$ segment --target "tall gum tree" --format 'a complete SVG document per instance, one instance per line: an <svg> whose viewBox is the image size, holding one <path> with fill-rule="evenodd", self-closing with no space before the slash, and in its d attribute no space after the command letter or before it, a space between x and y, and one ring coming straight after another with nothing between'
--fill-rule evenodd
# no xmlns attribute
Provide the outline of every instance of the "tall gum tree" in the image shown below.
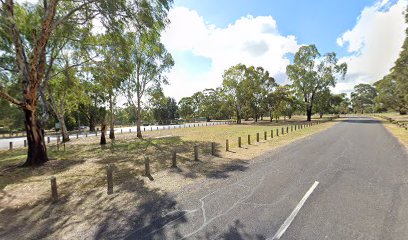
<svg viewBox="0 0 408 240"><path fill-rule="evenodd" d="M43 124L37 118L37 110L38 92L43 80L48 59L47 46L49 41L56 29L68 22L79 24L83 24L98 18L105 28L114 28L125 24L138 30L147 29L155 24L164 24L167 20L167 13L172 3L172 0L121 0L117 1L103 0L87 0L69 1L49 0L38 1L34 8L38 9L39 23L34 22L25 24L33 24L32 33L29 38L21 34L21 29L27 27L16 21L16 6L13 0L1 0L0 19L1 33L11 44L16 68L22 88L22 95L20 99L10 95L3 86L0 86L0 97L19 107L24 112L25 127L27 135L28 152L25 166L33 166L40 165L48 160L44 134Z"/></svg>
<svg viewBox="0 0 408 240"><path fill-rule="evenodd" d="M293 64L287 66L286 71L289 78L293 83L294 87L299 95L303 98L306 105L307 121L311 121L313 106L316 95L316 93L330 87L334 87L338 78L344 79L347 69L346 63L338 64L338 60L334 52L325 54L322 58L315 45L309 45L307 46L302 46L295 55Z"/></svg>
<svg viewBox="0 0 408 240"><path fill-rule="evenodd" d="M128 62L130 74L128 78L124 81L123 81L121 86L127 98L128 104L132 108L136 118L137 132L137 138L142 139L142 134L141 127L143 116L142 112L143 104L143 99L148 95L151 90L159 88L163 84L167 84L167 80L165 73L174 65L174 61L171 55L160 41L160 34L164 27L161 25L156 25L151 30L129 33L129 42Z"/></svg>

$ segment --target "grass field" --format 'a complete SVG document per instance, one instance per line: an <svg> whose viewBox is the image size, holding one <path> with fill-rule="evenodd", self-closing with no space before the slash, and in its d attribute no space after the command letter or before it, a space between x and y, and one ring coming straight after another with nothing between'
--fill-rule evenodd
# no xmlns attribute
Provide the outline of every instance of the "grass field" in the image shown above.
<svg viewBox="0 0 408 240"><path fill-rule="evenodd" d="M381 119L383 123L383 125L401 142L408 150L408 131L404 128L383 119ZM382 114L379 114L379 115L391 118L396 121L403 123L408 124L408 115L401 115L397 113L386 113Z"/></svg>
<svg viewBox="0 0 408 240"><path fill-rule="evenodd" d="M286 133L286 127L295 124L304 124L303 118L295 118L289 121L270 122L264 121L257 123L247 122L241 125L227 125L145 132L144 140L135 140L135 133L117 134L117 139L103 147L99 146L97 137L90 137L71 141L66 144L66 151L57 151L55 144L48 146L50 160L43 166L35 168L23 168L19 167L25 160L26 148L0 152L0 220L0 229L22 229L27 232L28 237L38 237L39 232L44 232L43 225L50 226L52 233L51 238L69 237L70 230L69 225L78 222L85 222L84 228L100 223L101 219L112 219L112 208L116 209L114 214L139 214L145 202L156 202L165 206L168 193L183 189L192 183L206 179L215 179L225 178L237 171L245 171L250 160L263 153L331 127L336 121L326 122L296 131ZM106 164L114 164L114 194L106 195ZM54 204L50 199L50 176L56 176L60 200ZM150 157L153 182L143 176L144 170L144 156ZM177 152L178 168L170 168L172 150ZM199 161L194 161L193 149L195 145L199 145ZM26 226L27 220L44 219L35 226ZM211 156L211 142L215 142L217 147L217 156ZM225 151L225 139L230 141L230 151ZM242 148L238 148L237 141L238 137L242 137ZM256 133L260 133L260 142L256 144ZM247 144L247 135L251 135L251 145ZM285 127L285 135L281 135L281 128ZM264 131L267 131L267 141L264 140ZM271 129L275 138L269 138ZM11 231L6 233L8 237L13 236ZM13 216L13 222L8 221L9 216ZM279 137L276 136L276 129L279 129Z"/></svg>

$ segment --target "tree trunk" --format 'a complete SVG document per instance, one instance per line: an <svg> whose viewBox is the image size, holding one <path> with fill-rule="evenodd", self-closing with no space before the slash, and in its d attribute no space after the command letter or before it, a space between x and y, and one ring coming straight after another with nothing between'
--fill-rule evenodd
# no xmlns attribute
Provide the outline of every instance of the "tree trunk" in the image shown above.
<svg viewBox="0 0 408 240"><path fill-rule="evenodd" d="M24 110L25 120L24 124L26 129L27 136L28 150L26 162L22 166L38 166L43 164L48 161L46 146L44 139L44 132L43 128L40 123L37 122L36 117L35 111Z"/></svg>
<svg viewBox="0 0 408 240"><path fill-rule="evenodd" d="M307 121L311 121L312 111L312 106L309 106L307 109Z"/></svg>
<svg viewBox="0 0 408 240"><path fill-rule="evenodd" d="M272 111L269 112L270 118L270 122L274 121L273 120L273 118Z"/></svg>
<svg viewBox="0 0 408 240"><path fill-rule="evenodd" d="M104 123L102 123L101 128L101 134L100 145L105 145L106 143L106 139L105 135L106 129L106 124Z"/></svg>
<svg viewBox="0 0 408 240"><path fill-rule="evenodd" d="M138 104L137 109L137 117L136 121L137 119L136 125L137 123L137 138L142 139L141 124L141 102L139 97L138 95L137 106Z"/></svg>
<svg viewBox="0 0 408 240"><path fill-rule="evenodd" d="M63 115L62 117L58 117L58 119L60 123L62 138L63 138L62 141L64 142L68 142L70 140L68 131L67 130L65 122Z"/></svg>
<svg viewBox="0 0 408 240"><path fill-rule="evenodd" d="M236 108L237 122L237 124L241 124L241 118L240 113L238 109L238 105Z"/></svg>
<svg viewBox="0 0 408 240"><path fill-rule="evenodd" d="M115 139L114 128L114 117L113 104L112 93L110 90L109 95L110 112L110 127L109 138L111 139Z"/></svg>
<svg viewBox="0 0 408 240"><path fill-rule="evenodd" d="M89 126L90 130L88 131L94 132L95 130L95 120L93 116L91 114L91 117L89 119Z"/></svg>

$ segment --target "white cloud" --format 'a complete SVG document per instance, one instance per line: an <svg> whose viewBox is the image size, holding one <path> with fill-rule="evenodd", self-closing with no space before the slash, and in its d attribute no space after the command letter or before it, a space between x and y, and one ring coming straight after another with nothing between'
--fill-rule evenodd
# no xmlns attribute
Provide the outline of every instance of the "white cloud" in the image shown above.
<svg viewBox="0 0 408 240"><path fill-rule="evenodd" d="M171 53L175 53L185 51L191 51L194 55L207 58L211 60L211 69L202 75L194 74L189 74L187 68L176 61L176 64L169 75L170 85L164 88L167 95L176 97L178 99L184 96L190 96L195 92L210 87L216 87L221 85L223 71L230 67L239 63L243 63L249 65L261 66L268 70L272 75L279 76L286 71L286 66L290 63L289 59L284 56L288 53L294 53L298 50L299 46L294 36L283 36L278 33L276 21L270 16L255 17L249 16L243 17L239 19L234 23L225 28L219 28L206 22L197 12L183 7L176 7L170 11L169 16L171 23L161 39Z"/></svg>
<svg viewBox="0 0 408 240"><path fill-rule="evenodd" d="M390 68L392 68L396 59L398 58L405 36L406 25L403 13L407 5L407 0L400 0L393 4L387 0L383 0L370 7L366 7L362 12L358 19L356 24L352 29L345 32L341 37L337 39L338 46L346 47L350 55L342 58L340 61L348 63L348 72L346 77L346 81L339 83L335 90L337 92L349 92L355 84L362 83L373 83L389 73Z"/></svg>

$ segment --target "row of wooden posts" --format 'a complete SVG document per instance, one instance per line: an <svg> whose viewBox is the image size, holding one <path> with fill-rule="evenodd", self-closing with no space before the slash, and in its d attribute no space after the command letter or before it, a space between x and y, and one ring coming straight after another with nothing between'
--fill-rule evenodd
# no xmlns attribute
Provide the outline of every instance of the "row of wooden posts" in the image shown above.
<svg viewBox="0 0 408 240"><path fill-rule="evenodd" d="M285 128L282 127L280 133L282 135L288 134L290 130L290 132L300 130L307 127L320 124L320 121L316 121L310 123L298 125L285 126L287 127ZM106 164L107 189L107 194L113 194L113 164ZM51 196L53 201L58 201L58 194L56 178L53 175L51 178ZM150 166L150 160L148 156L145 156L144 161L144 165L145 169L144 172L144 176L148 177L152 179L151 175ZM177 151L172 151L171 168L177 168ZM193 149L194 151L194 161L199 161L199 149L196 144ZM211 146L211 155L216 157L216 143L212 141ZM238 137L238 147L241 148L242 146L242 141L241 137ZM226 151L229 151L229 141L227 138L225 147ZM256 142L260 142L260 133L256 133ZM248 135L247 141L248 145L251 145L251 135ZM274 136L274 130L270 130L270 137L273 138ZM267 140L267 132L265 131L263 136L265 141ZM279 136L279 129L276 129L276 137Z"/></svg>
<svg viewBox="0 0 408 240"><path fill-rule="evenodd" d="M60 138L62 137L59 134L57 137L57 149L59 150L61 142ZM215 124L219 122L214 122L210 123L205 123L205 126L212 126L217 125ZM184 128L191 128L191 124L186 127L187 125L179 125L178 129L179 128L183 128L181 127L184 126ZM13 148L13 142L9 142L9 150L12 150ZM229 121L221 122L221 123L225 124L229 124L233 123ZM49 135L47 138L47 143L50 143L51 139ZM27 140L24 140L24 147L27 147ZM79 137L79 133L77 131L76 135L76 139L80 138ZM98 136L98 132L99 130L98 128L95 132L95 135ZM85 132L85 137L88 137L88 132ZM143 127L143 131L146 131L146 127ZM131 133L133 129L129 129L129 133ZM150 127L150 130L153 131L153 127ZM121 129L121 134L123 134L123 129ZM193 127L196 127L196 124L193 124ZM168 129L171 129L171 126L168 126ZM173 126L173 129L176 129L176 126ZM200 124L197 124L197 128L198 126L199 128ZM65 143L63 143L64 145L64 150L65 148ZM159 127L157 127L157 130L159 130ZM161 130L165 130L165 128L164 128ZM202 126L204 126L204 124L201 125Z"/></svg>
<svg viewBox="0 0 408 240"><path fill-rule="evenodd" d="M405 130L408 130L408 123L406 122L400 122L396 120L389 117L384 116L380 115L375 115L373 116L379 117L388 121L393 124L395 124L400 127L403 128L405 128Z"/></svg>

